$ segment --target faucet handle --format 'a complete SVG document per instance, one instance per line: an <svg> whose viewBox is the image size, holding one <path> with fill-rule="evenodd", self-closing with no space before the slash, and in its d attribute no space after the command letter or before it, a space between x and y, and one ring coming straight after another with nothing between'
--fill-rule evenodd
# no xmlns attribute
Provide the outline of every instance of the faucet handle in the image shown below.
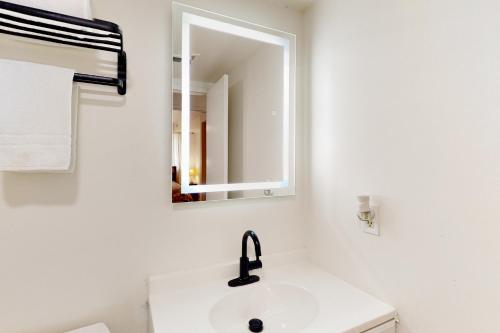
<svg viewBox="0 0 500 333"><path fill-rule="evenodd" d="M257 260L249 262L249 266L248 264L249 270L261 269L263 266L263 265L260 259L258 257Z"/></svg>

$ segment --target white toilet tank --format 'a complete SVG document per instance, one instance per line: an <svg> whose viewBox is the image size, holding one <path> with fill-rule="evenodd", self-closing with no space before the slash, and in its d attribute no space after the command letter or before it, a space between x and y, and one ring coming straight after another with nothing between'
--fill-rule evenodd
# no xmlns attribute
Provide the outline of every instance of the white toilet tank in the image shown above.
<svg viewBox="0 0 500 333"><path fill-rule="evenodd" d="M99 323L94 325L78 329L67 332L65 333L110 333L110 332L108 328L105 324L101 323Z"/></svg>

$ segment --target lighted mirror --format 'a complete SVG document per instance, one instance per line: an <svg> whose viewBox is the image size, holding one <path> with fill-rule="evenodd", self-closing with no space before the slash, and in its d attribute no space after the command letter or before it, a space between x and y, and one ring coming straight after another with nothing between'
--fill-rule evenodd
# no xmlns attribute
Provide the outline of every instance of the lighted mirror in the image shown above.
<svg viewBox="0 0 500 333"><path fill-rule="evenodd" d="M174 203L295 195L295 124L295 36L290 34L188 6L173 3L173 46L172 62L173 66L172 151L172 199Z"/></svg>

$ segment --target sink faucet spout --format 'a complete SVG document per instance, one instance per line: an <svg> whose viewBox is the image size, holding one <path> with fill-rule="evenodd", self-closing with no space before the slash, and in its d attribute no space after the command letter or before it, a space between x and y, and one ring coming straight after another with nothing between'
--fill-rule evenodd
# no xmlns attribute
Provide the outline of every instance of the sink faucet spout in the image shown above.
<svg viewBox="0 0 500 333"><path fill-rule="evenodd" d="M255 232L251 231L247 231L243 236L242 243L242 255L240 259L240 277L230 281L227 284L231 287L237 287L257 282L261 279L257 276L250 276L249 273L250 270L258 269L262 268L262 263L260 259L261 255L261 247L259 239ZM248 257L247 243L249 238L251 238L254 244L256 259L255 261L250 261Z"/></svg>

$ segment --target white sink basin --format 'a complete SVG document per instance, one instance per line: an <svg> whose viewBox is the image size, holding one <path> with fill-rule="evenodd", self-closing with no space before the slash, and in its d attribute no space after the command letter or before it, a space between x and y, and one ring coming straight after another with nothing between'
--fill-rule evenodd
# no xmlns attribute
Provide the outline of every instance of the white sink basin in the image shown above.
<svg viewBox="0 0 500 333"><path fill-rule="evenodd" d="M288 284L257 284L250 286L236 288L234 292L219 300L212 308L210 312L210 323L217 333L239 333L249 332L248 324L249 320L256 318L262 320L264 324L264 332L298 332L302 330L310 324L318 314L319 308L318 302L312 294L303 288Z"/></svg>
<svg viewBox="0 0 500 333"><path fill-rule="evenodd" d="M254 284L235 288L228 287L228 281L239 274L239 262L209 267L202 269L154 277L150 279L149 300L151 315L151 333L250 333L248 322L253 318L263 320L264 333L351 333L368 332L375 327L381 332L380 325L394 324L395 309L340 280L307 261L304 252L292 252L274 256L262 257L264 268L251 272L260 277L260 281Z"/></svg>

